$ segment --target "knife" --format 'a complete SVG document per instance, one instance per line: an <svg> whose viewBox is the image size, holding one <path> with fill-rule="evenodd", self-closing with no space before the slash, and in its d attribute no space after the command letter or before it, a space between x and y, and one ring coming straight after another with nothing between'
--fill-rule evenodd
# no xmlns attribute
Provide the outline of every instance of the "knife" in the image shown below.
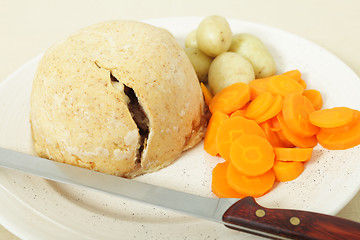
<svg viewBox="0 0 360 240"><path fill-rule="evenodd" d="M242 199L226 198L208 198L157 186L129 179L114 176L42 158L2 148L0 148L0 166L20 171L62 183L81 186L106 193L131 199L169 209L196 217L224 224L228 228L260 236L276 239L360 239L360 223L337 217L313 212L295 210L277 209L266 208L261 206L251 197L246 197Z"/></svg>

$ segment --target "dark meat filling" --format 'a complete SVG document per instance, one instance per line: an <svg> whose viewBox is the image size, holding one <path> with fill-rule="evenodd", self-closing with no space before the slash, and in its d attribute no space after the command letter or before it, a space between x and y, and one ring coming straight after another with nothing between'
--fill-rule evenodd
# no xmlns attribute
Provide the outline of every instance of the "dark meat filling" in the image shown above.
<svg viewBox="0 0 360 240"><path fill-rule="evenodd" d="M128 106L128 108L131 114L133 119L137 126L139 133L140 137L139 142L139 147L137 151L136 158L136 164L140 164L141 162L142 153L144 149L145 148L149 133L149 120L145 113L143 108L139 103L138 99L133 89L123 84L124 88L124 92L129 99ZM116 82L120 82L111 74L110 73L111 81Z"/></svg>

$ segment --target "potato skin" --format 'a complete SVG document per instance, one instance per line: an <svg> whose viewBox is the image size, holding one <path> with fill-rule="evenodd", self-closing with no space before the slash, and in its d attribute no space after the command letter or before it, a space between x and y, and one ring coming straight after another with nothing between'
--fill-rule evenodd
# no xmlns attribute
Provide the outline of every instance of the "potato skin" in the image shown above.
<svg viewBox="0 0 360 240"><path fill-rule="evenodd" d="M198 78L200 82L207 82L208 78L208 72L213 59L201 52L198 48L192 48L185 48L184 50L187 55L189 58L192 65L193 66Z"/></svg>
<svg viewBox="0 0 360 240"><path fill-rule="evenodd" d="M220 92L224 88L238 82L242 82L247 83L255 78L254 70L250 62L240 55L240 54L232 52L224 52L215 58L210 66L208 80L209 86L213 94Z"/></svg>
<svg viewBox="0 0 360 240"><path fill-rule="evenodd" d="M229 51L238 53L247 59L252 65L254 69L256 78L262 78L271 76L276 74L276 64L272 56L266 47L260 39L253 35L245 33L241 33L233 36L232 39L232 43L230 47Z"/></svg>
<svg viewBox="0 0 360 240"><path fill-rule="evenodd" d="M230 27L226 19L220 16L213 15L215 16L209 16L201 21L196 32L196 39L199 49L207 55L211 57L215 57L224 52L228 50L231 44L232 34Z"/></svg>
<svg viewBox="0 0 360 240"><path fill-rule="evenodd" d="M196 30L194 30L188 34L185 40L185 47L188 48L196 48L198 47L196 39Z"/></svg>

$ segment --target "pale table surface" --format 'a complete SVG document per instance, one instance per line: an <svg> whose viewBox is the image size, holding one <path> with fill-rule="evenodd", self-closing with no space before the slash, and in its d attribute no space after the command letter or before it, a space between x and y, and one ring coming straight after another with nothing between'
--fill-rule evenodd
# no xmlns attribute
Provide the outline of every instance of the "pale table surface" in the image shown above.
<svg viewBox="0 0 360 240"><path fill-rule="evenodd" d="M275 27L290 32L314 42L328 50L340 58L360 76L360 1L354 0L241 0L202 1L186 0L177 1L169 0L136 1L122 0L60 0L53 1L39 0L0 0L0 82L17 69L56 42L64 38L71 33L85 26L102 21L114 19L127 19L138 20L156 18L183 16L205 16L214 14L221 15L227 18L244 20ZM338 215L342 217L360 222L360 193L358 193ZM0 226L0 239L19 239L4 228Z"/></svg>

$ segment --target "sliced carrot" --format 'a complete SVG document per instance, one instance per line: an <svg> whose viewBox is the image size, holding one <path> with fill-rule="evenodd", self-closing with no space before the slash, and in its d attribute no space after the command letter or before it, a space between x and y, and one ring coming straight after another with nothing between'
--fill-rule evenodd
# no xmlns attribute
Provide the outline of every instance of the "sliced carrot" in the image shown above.
<svg viewBox="0 0 360 240"><path fill-rule="evenodd" d="M209 90L202 82L200 83L204 98L206 104L209 106L211 101L213 97L212 93Z"/></svg>
<svg viewBox="0 0 360 240"><path fill-rule="evenodd" d="M251 100L255 99L258 96L262 93L266 92L266 88L267 84L271 77L265 77L267 78L256 79L249 82L249 84L251 95Z"/></svg>
<svg viewBox="0 0 360 240"><path fill-rule="evenodd" d="M299 94L289 94L285 96L283 103L283 107L282 111L286 124L292 132L298 135L303 137L307 137L315 135L319 130L319 128L311 123L309 119L309 115L316 110L315 109L309 99L298 93Z"/></svg>
<svg viewBox="0 0 360 240"><path fill-rule="evenodd" d="M279 75L251 81L248 85L241 83L233 84L214 96L209 105L209 109L213 113L204 141L204 147L207 152L214 156L218 154L227 161L217 165L213 171L212 190L219 197L242 197L247 196L260 197L271 189L275 180L283 182L294 180L304 171L304 163L310 159L314 148L319 143L326 149L347 149L360 144L360 112L355 110L344 107L322 110L323 100L319 91L313 89L305 90L307 84L301 77L300 71L292 70ZM202 82L201 85L207 105L212 95Z"/></svg>
<svg viewBox="0 0 360 240"><path fill-rule="evenodd" d="M271 120L269 120L264 122L263 122L260 124L259 125L263 130L267 138L267 139L273 147L286 147L286 146L281 140L277 134L276 132L271 130L272 129L271 124Z"/></svg>
<svg viewBox="0 0 360 240"><path fill-rule="evenodd" d="M303 162L308 161L311 157L313 150L313 148L281 148L275 147L274 150L276 158L276 160L287 161L298 161Z"/></svg>
<svg viewBox="0 0 360 240"><path fill-rule="evenodd" d="M280 112L277 116L277 118L281 127L281 131L284 135L285 138L290 142L296 146L302 148L307 148L316 146L318 142L316 137L315 135L308 137L303 137L296 134L292 132L286 124L283 116Z"/></svg>
<svg viewBox="0 0 360 240"><path fill-rule="evenodd" d="M292 70L282 73L282 75L284 75L288 76L292 78L298 82L303 79L301 77L301 72L299 70L295 69L296 70Z"/></svg>
<svg viewBox="0 0 360 240"><path fill-rule="evenodd" d="M235 83L225 88L215 95L212 100L209 106L211 113L213 113L216 111L220 111L229 114L239 109L245 105L250 99L250 90L249 85L245 83L239 82L240 83Z"/></svg>
<svg viewBox="0 0 360 240"><path fill-rule="evenodd" d="M240 109L236 111L231 114L230 117L240 116L241 117L245 117L245 110Z"/></svg>
<svg viewBox="0 0 360 240"><path fill-rule="evenodd" d="M218 150L221 157L228 161L230 160L230 152L231 144L237 137L248 134L249 135L258 135L264 138L266 138L265 134L258 124L254 121L241 117L232 117L225 120L221 126L220 126L216 136L216 145Z"/></svg>
<svg viewBox="0 0 360 240"><path fill-rule="evenodd" d="M309 117L310 122L314 125L323 128L331 128L343 126L349 123L353 120L354 113L353 109L352 109L345 107L336 107L329 109L325 109L312 112Z"/></svg>
<svg viewBox="0 0 360 240"><path fill-rule="evenodd" d="M283 106L283 100L281 96L279 95L278 95L274 97L270 107L261 115L259 117L255 119L255 122L260 123L272 118L278 114L281 110Z"/></svg>
<svg viewBox="0 0 360 240"><path fill-rule="evenodd" d="M306 83L301 77L301 72L298 70L293 70L286 72L281 75L286 75L292 78L302 85L304 89L307 87Z"/></svg>
<svg viewBox="0 0 360 240"><path fill-rule="evenodd" d="M271 169L274 163L275 154L273 148L267 139L264 138L257 135L245 135L237 137L231 145L230 154L230 160L233 166L240 172L245 175L250 176L256 176L261 175Z"/></svg>
<svg viewBox="0 0 360 240"><path fill-rule="evenodd" d="M267 172L265 174L254 177L247 176L237 171L235 167L230 163L228 167L227 174L228 184L236 191L241 194L245 196L260 197L266 193L272 188L275 181L275 175L273 170L271 169Z"/></svg>
<svg viewBox="0 0 360 240"><path fill-rule="evenodd" d="M216 138L217 132L219 128L226 119L229 118L228 115L218 111L213 113L209 121L206 132L204 140L204 150L208 153L213 156L217 156L218 152L216 145Z"/></svg>
<svg viewBox="0 0 360 240"><path fill-rule="evenodd" d="M327 149L332 150L342 150L351 148L356 146L360 144L360 115L359 111L355 110L356 112L354 115L355 117L352 123L348 124L346 128L339 128L345 131L334 132L336 131L332 130L332 131L326 128L322 128L316 136L321 146Z"/></svg>
<svg viewBox="0 0 360 240"><path fill-rule="evenodd" d="M357 110L353 110L353 120L349 123L345 125L337 127L329 128L321 128L320 131L323 132L329 133L331 134L335 134L343 132L348 131L352 128L357 124L358 118L360 118L360 112Z"/></svg>
<svg viewBox="0 0 360 240"><path fill-rule="evenodd" d="M229 185L227 180L227 176L228 162L221 162L223 163L218 163L215 167L212 172L212 192L217 196L220 198L242 198L245 196L237 192L232 188Z"/></svg>
<svg viewBox="0 0 360 240"><path fill-rule="evenodd" d="M279 130L281 131L277 131L276 133L279 138L283 144L284 146L285 147L290 148L295 147L295 145L287 139L288 138L284 135L283 130Z"/></svg>
<svg viewBox="0 0 360 240"><path fill-rule="evenodd" d="M302 85L303 89L306 89L307 87L307 86L306 82L302 79L297 82L301 83L299 84Z"/></svg>
<svg viewBox="0 0 360 240"><path fill-rule="evenodd" d="M273 97L274 98L271 93L267 92L264 92L255 98L249 105L246 110L245 115L247 118L251 119L255 119L259 117L260 115L264 114L271 105L273 101Z"/></svg>
<svg viewBox="0 0 360 240"><path fill-rule="evenodd" d="M245 111L251 102L250 100L249 102L248 102L242 107L240 109Z"/></svg>
<svg viewBox="0 0 360 240"><path fill-rule="evenodd" d="M280 147L284 147L291 148L296 146L288 140L283 133L282 129L281 128L280 124L278 120L278 117L275 117L271 119L271 122L272 126L271 130L274 131L282 143L284 145Z"/></svg>
<svg viewBox="0 0 360 240"><path fill-rule="evenodd" d="M284 182L291 181L297 178L304 170L304 166L302 162L289 162L279 161L275 161L273 168L275 174L276 180L280 182Z"/></svg>
<svg viewBox="0 0 360 240"><path fill-rule="evenodd" d="M280 131L281 129L281 127L277 117L276 116L268 120L270 124L271 128L270 127L271 131L276 132Z"/></svg>
<svg viewBox="0 0 360 240"><path fill-rule="evenodd" d="M320 92L314 89L308 89L310 90L306 90L303 92L303 96L307 97L311 102L313 105L315 110L320 110L322 108L323 102L322 96Z"/></svg>
<svg viewBox="0 0 360 240"><path fill-rule="evenodd" d="M302 85L292 78L288 76L284 75L276 75L278 76L273 76L268 82L266 88L266 90L273 94L274 95L280 95L284 97L289 94L296 93L302 93L304 89Z"/></svg>

